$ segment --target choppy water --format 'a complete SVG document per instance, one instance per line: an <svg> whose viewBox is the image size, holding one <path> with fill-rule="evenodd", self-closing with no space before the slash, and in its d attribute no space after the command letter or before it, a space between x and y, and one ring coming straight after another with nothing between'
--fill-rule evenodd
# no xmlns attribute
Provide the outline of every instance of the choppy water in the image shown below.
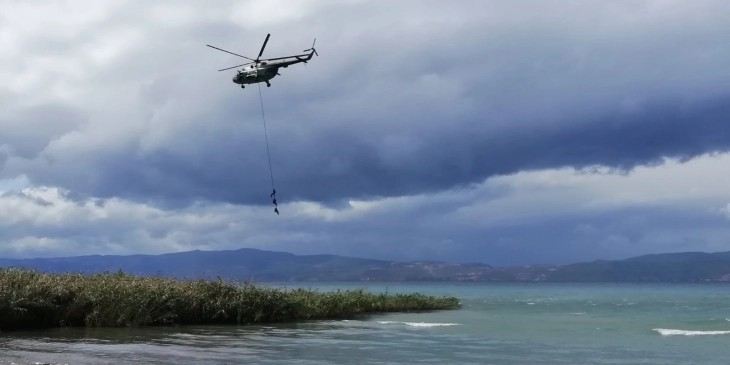
<svg viewBox="0 0 730 365"><path fill-rule="evenodd" d="M329 284L316 286L321 290L364 288L371 291L408 292L456 296L462 299L463 309L452 311L380 315L350 321L318 321L262 326L205 326L129 329L60 329L0 334L0 364L58 363L73 364L403 364L414 363L457 364L730 364L730 286L726 285L574 284Z"/></svg>

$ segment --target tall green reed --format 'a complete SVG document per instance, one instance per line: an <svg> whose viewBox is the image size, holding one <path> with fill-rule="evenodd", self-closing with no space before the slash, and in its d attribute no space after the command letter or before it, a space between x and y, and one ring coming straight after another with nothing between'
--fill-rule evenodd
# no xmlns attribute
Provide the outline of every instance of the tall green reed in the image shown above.
<svg viewBox="0 0 730 365"><path fill-rule="evenodd" d="M373 313L454 309L459 307L458 299L451 297L435 297L418 294L376 294L360 290L325 292L299 289L285 290L247 284L239 285L222 281L189 281L158 277L140 277L119 272L92 275L72 274L50 274L21 269L7 268L0 270L0 330L53 327L58 326L132 326L190 324L246 324L317 319L340 319Z"/></svg>

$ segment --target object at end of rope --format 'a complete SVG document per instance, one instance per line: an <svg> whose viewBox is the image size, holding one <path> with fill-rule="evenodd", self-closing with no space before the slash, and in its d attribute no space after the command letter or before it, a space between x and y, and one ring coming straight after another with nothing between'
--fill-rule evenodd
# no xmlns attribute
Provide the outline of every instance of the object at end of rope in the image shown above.
<svg viewBox="0 0 730 365"><path fill-rule="evenodd" d="M278 205L276 197L276 191L274 188L270 196L272 198L272 202L275 208L274 207L274 212L278 215L280 214L278 210Z"/></svg>

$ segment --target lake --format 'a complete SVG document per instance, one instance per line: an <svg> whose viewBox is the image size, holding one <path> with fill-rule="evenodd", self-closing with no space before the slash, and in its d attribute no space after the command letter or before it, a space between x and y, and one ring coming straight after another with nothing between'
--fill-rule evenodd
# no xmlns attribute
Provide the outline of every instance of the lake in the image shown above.
<svg viewBox="0 0 730 365"><path fill-rule="evenodd" d="M354 320L316 321L254 326L191 326L140 328L70 328L2 333L0 337L0 364L30 364L38 362L56 364L403 364L413 363L454 364L727 364L730 358L730 285L712 284L577 284L383 283L274 284L269 285L282 288L315 288L321 291L362 288L374 292L418 292L426 294L456 296L462 301L463 309L451 311L375 315Z"/></svg>

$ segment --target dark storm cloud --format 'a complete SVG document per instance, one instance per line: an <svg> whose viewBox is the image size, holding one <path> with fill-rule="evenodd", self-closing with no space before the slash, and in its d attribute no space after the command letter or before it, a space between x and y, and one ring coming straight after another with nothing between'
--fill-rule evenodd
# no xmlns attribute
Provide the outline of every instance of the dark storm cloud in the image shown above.
<svg viewBox="0 0 730 365"><path fill-rule="evenodd" d="M730 145L730 98L718 98L695 105L682 106L680 102L668 100L647 105L636 111L608 113L600 116L574 116L591 119L556 130L550 117L542 126L494 134L477 130L472 132L436 130L410 134L387 143L387 135L371 141L357 133L341 129L315 135L296 135L278 131L271 140L275 177L287 198L331 202L341 199L407 195L437 191L479 182L490 176L513 173L521 170L574 166L580 168L600 165L627 170L639 165L660 163L664 157L687 159L709 152L726 151ZM269 177L262 130L251 130L249 134L232 133L224 128L214 128L208 136L195 127L191 134L178 139L179 149L167 151L160 149L141 155L133 150L96 159L99 169L114 166L86 189L102 196L120 196L137 199L153 196L180 203L188 200L203 199L241 203L268 203L264 199Z"/></svg>
<svg viewBox="0 0 730 365"><path fill-rule="evenodd" d="M231 75L214 69L236 64L241 59L203 47L207 42L245 54L255 54L266 32L273 33L266 54L277 57L308 47L311 37L317 36L320 55L307 66L297 65L283 70L264 93L274 174L283 199L327 202L418 194L477 184L492 176L540 168L601 165L622 169L659 162L664 157L687 158L730 147L728 128L730 84L730 48L724 35L729 28L719 14L729 6L723 2L649 4L568 2L556 7L544 2L466 2L456 6L437 2L390 5L357 2L340 5L318 5L299 16L282 14L280 20L257 26L242 22L240 16L266 21L228 5L206 16L187 16L181 9L162 9L170 18L135 18L130 10L119 9L107 18L111 26L97 30L108 38L73 47L84 61L112 40L119 43L98 57L110 59L93 65L79 94L88 96L89 126L60 137L48 131L16 140L4 150L6 178L27 174L32 183L59 186L87 196L117 197L181 206L200 200L267 205L269 174L256 85L242 91L229 81ZM48 111L33 118L38 123L53 123L56 112ZM61 48L42 49L43 54L64 54Z"/></svg>
<svg viewBox="0 0 730 365"><path fill-rule="evenodd" d="M31 159L35 157L54 139L79 128L86 120L81 111L77 109L57 103L48 103L24 108L14 112L10 109L6 109L4 115L0 117L0 127L4 131L0 136L0 146L5 146L13 155Z"/></svg>
<svg viewBox="0 0 730 365"><path fill-rule="evenodd" d="M400 260L480 261L497 265L570 262L669 251L727 251L730 172L728 117L730 113L730 51L727 1L397 1L269 1L203 3L129 2L11 3L0 16L0 106L0 247L7 257L148 253L250 247L306 254L328 253ZM209 44L254 57L267 33L273 34L263 56L274 57L301 52L316 36L319 55L310 63L282 69L270 88L262 87L274 175L282 216L271 212L269 168L257 86L241 89L230 81L234 71L216 71L242 62L240 58L204 47Z"/></svg>

